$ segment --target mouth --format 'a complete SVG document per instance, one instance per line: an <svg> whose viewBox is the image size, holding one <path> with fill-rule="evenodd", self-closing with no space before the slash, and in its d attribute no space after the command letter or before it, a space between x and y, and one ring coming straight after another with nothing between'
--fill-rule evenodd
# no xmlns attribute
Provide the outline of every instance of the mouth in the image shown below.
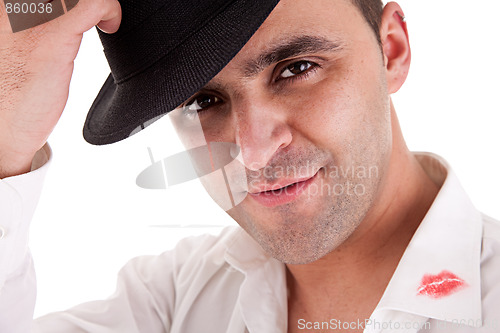
<svg viewBox="0 0 500 333"><path fill-rule="evenodd" d="M426 275L423 277L421 285L418 289L418 295L424 295L429 296L435 298L440 298L451 294L466 286L465 281L458 277L454 274L448 271L443 271L437 275Z"/></svg>
<svg viewBox="0 0 500 333"><path fill-rule="evenodd" d="M260 204L266 207L273 207L289 203L297 198L311 185L318 176L319 171L312 176L298 179L291 181L287 181L271 186L265 186L258 190L248 193L252 198Z"/></svg>

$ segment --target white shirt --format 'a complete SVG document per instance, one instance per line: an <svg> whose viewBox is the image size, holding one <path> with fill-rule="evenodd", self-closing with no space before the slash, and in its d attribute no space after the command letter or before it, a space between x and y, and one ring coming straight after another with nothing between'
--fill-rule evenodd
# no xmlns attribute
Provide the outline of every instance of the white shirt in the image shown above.
<svg viewBox="0 0 500 333"><path fill-rule="evenodd" d="M25 175L0 180L0 224L5 235L0 241L0 332L10 333L23 332L59 332L126 333L141 332L266 333L287 332L287 295L285 266L265 253L257 243L240 228L226 228L218 237L209 235L184 239L172 250L157 256L140 257L132 260L121 270L116 293L107 300L86 303L64 312L50 314L32 322L35 291L35 279L27 244L28 225L36 204L47 165L37 169L39 162L50 159L50 151L46 146L35 159L33 171ZM427 173L441 188L433 204L413 237L381 299L368 322L352 323L337 322L334 314L318 323L299 321L296 326L305 330L319 328L334 332L344 325L363 329L368 332L500 332L500 224L478 212L472 205L453 172L441 158L431 154L422 153L416 155ZM447 296L434 297L427 292L444 281L433 281L425 287L421 283L425 275L436 275L444 271L450 271L464 285Z"/></svg>

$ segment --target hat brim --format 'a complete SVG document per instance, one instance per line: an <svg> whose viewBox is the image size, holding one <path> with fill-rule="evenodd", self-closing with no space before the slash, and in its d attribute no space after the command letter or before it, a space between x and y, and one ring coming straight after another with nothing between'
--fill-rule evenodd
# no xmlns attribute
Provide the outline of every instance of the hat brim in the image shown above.
<svg viewBox="0 0 500 333"><path fill-rule="evenodd" d="M89 111L83 130L84 140L95 145L102 145L114 143L125 139L146 126L154 119L176 108L205 85L224 68L241 49L258 29L279 1L236 0L232 3L173 51L168 53L152 66L122 83L116 84L111 73L104 84Z"/></svg>

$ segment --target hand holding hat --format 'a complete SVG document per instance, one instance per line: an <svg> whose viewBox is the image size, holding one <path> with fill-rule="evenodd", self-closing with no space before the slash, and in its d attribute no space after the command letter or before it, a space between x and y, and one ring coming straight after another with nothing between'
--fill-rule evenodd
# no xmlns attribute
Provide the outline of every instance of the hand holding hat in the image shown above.
<svg viewBox="0 0 500 333"><path fill-rule="evenodd" d="M73 64L84 32L97 24L106 55L112 71L89 111L84 128L84 137L92 144L108 144L124 139L155 119L173 109L202 87L230 61L253 35L274 8L279 0L127 0L81 0L72 10L54 20L13 34L5 8L0 5L0 83L0 178L27 172L35 152L43 146L62 113L67 99Z"/></svg>
<svg viewBox="0 0 500 333"><path fill-rule="evenodd" d="M43 146L62 113L68 97L69 85L73 69L73 63L79 48L83 33L97 24L104 30L110 32L116 31L120 25L121 15L120 5L117 0L82 0L66 14L48 22L13 34L7 10L3 3L0 4L0 172L0 179L29 171L34 154Z"/></svg>

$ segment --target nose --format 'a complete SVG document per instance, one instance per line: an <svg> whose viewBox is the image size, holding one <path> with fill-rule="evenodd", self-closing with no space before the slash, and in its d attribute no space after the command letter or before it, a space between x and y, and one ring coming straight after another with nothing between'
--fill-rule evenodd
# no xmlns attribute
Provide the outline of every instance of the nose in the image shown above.
<svg viewBox="0 0 500 333"><path fill-rule="evenodd" d="M283 106L277 105L271 101L265 101L255 102L255 98L253 101L240 102L234 105L236 121L236 144L240 145L244 165L247 168L254 171L264 168L278 151L288 146L292 141L292 131L286 121L286 111Z"/></svg>

